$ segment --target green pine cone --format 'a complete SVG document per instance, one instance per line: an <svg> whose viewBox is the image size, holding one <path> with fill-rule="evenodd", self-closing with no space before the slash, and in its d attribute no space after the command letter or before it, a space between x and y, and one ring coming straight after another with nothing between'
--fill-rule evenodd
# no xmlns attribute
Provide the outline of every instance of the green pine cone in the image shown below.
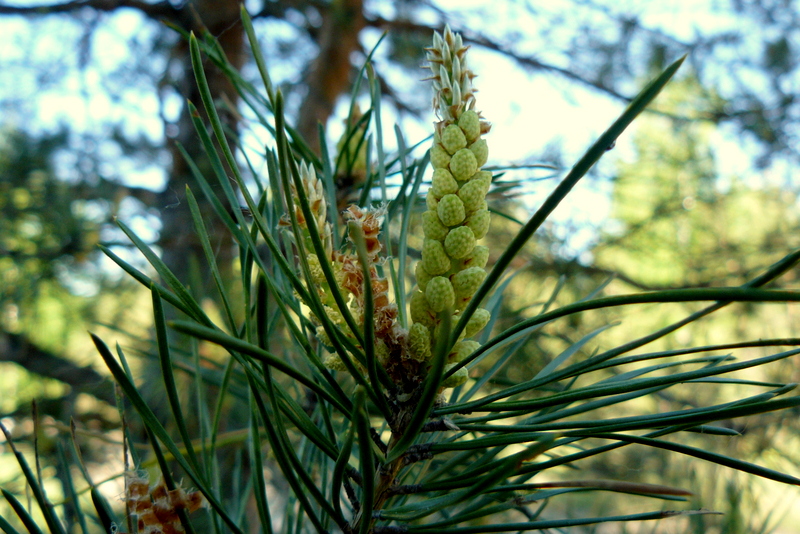
<svg viewBox="0 0 800 534"><path fill-rule="evenodd" d="M458 125L463 132L468 142L473 143L480 135L480 120L478 115L474 110L469 110L464 112L458 120Z"/></svg>
<svg viewBox="0 0 800 534"><path fill-rule="evenodd" d="M433 277L426 271L424 267L423 262L417 262L415 269L415 275L417 283L419 287L424 292L428 283Z"/></svg>
<svg viewBox="0 0 800 534"><path fill-rule="evenodd" d="M441 198L437 206L437 212L440 219L443 224L451 227L461 224L464 220L466 215L464 202L456 194L448 194Z"/></svg>
<svg viewBox="0 0 800 534"><path fill-rule="evenodd" d="M462 367L451 376L446 379L441 383L441 387L446 388L453 388L457 387L466 383L469 377L468 371L466 367ZM445 373L457 364L453 363L445 366Z"/></svg>
<svg viewBox="0 0 800 534"><path fill-rule="evenodd" d="M488 262L489 256L489 248L483 245L477 245L473 248L472 252L462 259L459 263L459 271L470 267L476 267L485 268Z"/></svg>
<svg viewBox="0 0 800 534"><path fill-rule="evenodd" d="M459 259L464 257L471 253L476 243L476 236L471 228L467 226L460 226L450 230L444 241L445 252L453 259Z"/></svg>
<svg viewBox="0 0 800 534"><path fill-rule="evenodd" d="M468 147L473 154L475 156L478 168L479 168L486 164L488 157L488 147L487 143L485 139L478 139Z"/></svg>
<svg viewBox="0 0 800 534"><path fill-rule="evenodd" d="M459 150L465 148L467 145L467 140L464 133L457 125L451 124L444 129L441 135L441 141L442 145L449 154L454 154Z"/></svg>
<svg viewBox="0 0 800 534"><path fill-rule="evenodd" d="M434 339L438 339L446 335L449 336L450 332L444 332L444 324L440 321L433 330L434 334ZM451 327L454 327L458 322L460 318L460 315L452 315L451 318ZM459 335L458 340L459 341L465 338L463 330Z"/></svg>
<svg viewBox="0 0 800 534"><path fill-rule="evenodd" d="M311 253L307 257L307 261L309 265L309 269L311 276L312 280L318 284L322 284L326 282L326 279L323 272L318 255Z"/></svg>
<svg viewBox="0 0 800 534"><path fill-rule="evenodd" d="M490 311L479 307L469 319L465 328L465 337L473 337L487 325L491 317Z"/></svg>
<svg viewBox="0 0 800 534"><path fill-rule="evenodd" d="M323 365L327 368L336 371L346 371L347 367L342 360L339 355L334 353L326 355L323 359Z"/></svg>
<svg viewBox="0 0 800 534"><path fill-rule="evenodd" d="M425 291L425 295L431 310L438 313L453 307L455 299L455 294L453 285L448 278L441 276L436 276L429 281Z"/></svg>
<svg viewBox="0 0 800 534"><path fill-rule="evenodd" d="M485 201L485 197L491 184L491 173L487 171L481 171L474 174L470 181L460 187L458 195L464 203L466 211L471 213L480 209Z"/></svg>
<svg viewBox="0 0 800 534"><path fill-rule="evenodd" d="M439 199L448 194L456 194L459 188L457 181L447 169L441 168L434 170L432 178L432 185L430 191Z"/></svg>
<svg viewBox="0 0 800 534"><path fill-rule="evenodd" d="M449 361L455 363L463 360L477 350L481 345L477 341L471 340L463 340L457 342L453 347L449 355Z"/></svg>
<svg viewBox="0 0 800 534"><path fill-rule="evenodd" d="M435 328L436 324L436 317L434 312L432 311L425 295L422 291L415 291L412 295L409 303L411 320L415 323L420 323L431 329Z"/></svg>
<svg viewBox="0 0 800 534"><path fill-rule="evenodd" d="M450 229L442 223L436 211L427 211L422 214L423 232L425 237L441 241L445 239Z"/></svg>
<svg viewBox="0 0 800 534"><path fill-rule="evenodd" d="M426 195L426 205L429 211L436 211L438 206L439 201L436 197L436 196L430 193Z"/></svg>
<svg viewBox="0 0 800 534"><path fill-rule="evenodd" d="M482 267L470 267L455 274L452 278L452 285L455 291L459 306L467 302L474 294L485 278L486 273Z"/></svg>
<svg viewBox="0 0 800 534"><path fill-rule="evenodd" d="M491 220L490 212L486 209L481 209L471 214L465 221L465 225L471 229L476 239L482 239L488 232Z"/></svg>
<svg viewBox="0 0 800 534"><path fill-rule="evenodd" d="M425 238L423 242L422 257L423 268L430 274L434 276L446 273L451 267L451 260L447 255L441 242L437 240Z"/></svg>
<svg viewBox="0 0 800 534"><path fill-rule="evenodd" d="M431 355L430 331L425 325L419 322L415 322L409 330L408 341L408 353L411 359L422 362L430 359Z"/></svg>
<svg viewBox="0 0 800 534"><path fill-rule="evenodd" d="M488 193L491 184L492 178L492 173L489 171L477 171L472 177L471 175L470 181L479 181Z"/></svg>
<svg viewBox="0 0 800 534"><path fill-rule="evenodd" d="M318 326L315 332L317 339L324 345L329 348L333 347L333 344L326 332L323 326Z"/></svg>
<svg viewBox="0 0 800 534"><path fill-rule="evenodd" d="M458 181L465 181L474 175L478 168L477 159L470 149L462 148L455 153L451 158L449 167L452 174Z"/></svg>
<svg viewBox="0 0 800 534"><path fill-rule="evenodd" d="M434 169L441 168L447 169L449 165L451 158L450 154L448 154L444 147L441 146L438 142L434 142L430 152L431 163Z"/></svg>

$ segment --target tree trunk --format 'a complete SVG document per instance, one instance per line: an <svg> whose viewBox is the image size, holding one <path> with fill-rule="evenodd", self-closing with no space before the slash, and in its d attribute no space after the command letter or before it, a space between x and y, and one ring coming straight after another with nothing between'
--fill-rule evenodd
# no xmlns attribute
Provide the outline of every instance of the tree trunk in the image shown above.
<svg viewBox="0 0 800 534"><path fill-rule="evenodd" d="M329 9L325 12L319 39L319 52L306 79L307 93L300 110L297 128L316 153L320 150L317 128L318 123L325 125L333 111L338 97L350 89L352 67L350 59L352 53L360 48L358 37L365 24L363 12L363 0L333 0Z"/></svg>
<svg viewBox="0 0 800 534"><path fill-rule="evenodd" d="M162 259L178 278L185 283L190 283L191 265L196 259L200 267L201 283L204 287L194 289L205 293L210 279L200 242L195 232L188 204L185 200L185 189L187 184L195 193L202 214L207 215L205 222L222 273L229 273L234 254L230 232L212 212L210 203L199 190L187 164L177 147L179 142L213 185L215 180L192 123L187 106L185 106L180 118L177 137L171 145L172 167L168 182L159 199L162 227L158 244L162 249ZM244 34L237 0L195 0L188 5L185 29L199 33L205 28L217 38L229 61L238 70L245 63ZM205 114L193 73L187 42L181 41L172 55L181 65L180 93L200 110L205 119ZM235 108L238 102L237 92L224 73L214 66L209 60L203 65L214 102L225 102ZM220 118L227 128L237 132L237 115L219 108Z"/></svg>

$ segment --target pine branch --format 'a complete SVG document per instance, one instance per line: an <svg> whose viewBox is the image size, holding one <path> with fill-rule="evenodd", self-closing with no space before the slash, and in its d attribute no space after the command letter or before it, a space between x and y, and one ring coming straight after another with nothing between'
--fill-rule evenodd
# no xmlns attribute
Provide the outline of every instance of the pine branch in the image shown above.
<svg viewBox="0 0 800 534"><path fill-rule="evenodd" d="M115 402L112 385L108 378L100 374L89 366L81 367L61 356L56 355L39 347L23 335L10 333L0 330L0 361L16 363L28 371L43 377L59 380L75 389L89 394L100 400L114 406Z"/></svg>
<svg viewBox="0 0 800 534"><path fill-rule="evenodd" d="M70 13L86 8L93 9L97 11L110 12L122 8L136 9L148 17L159 20L164 19L174 21L180 18L183 8L178 8L166 1L151 3L140 0L76 0L68 2L47 5L27 6L15 6L0 4L0 14L35 16Z"/></svg>

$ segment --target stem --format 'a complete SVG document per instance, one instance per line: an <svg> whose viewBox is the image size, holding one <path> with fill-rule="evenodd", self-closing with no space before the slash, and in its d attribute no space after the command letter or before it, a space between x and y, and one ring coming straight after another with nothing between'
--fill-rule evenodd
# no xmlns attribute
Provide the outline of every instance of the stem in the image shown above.
<svg viewBox="0 0 800 534"><path fill-rule="evenodd" d="M398 475L404 464L404 457L402 454L385 465L379 464L375 474L374 490L371 510L366 510L363 506L358 512L353 520L352 532L358 532L366 517L369 522L368 532L373 532L374 525L377 520L375 512L379 511L393 494L391 490L394 486ZM399 428L392 432L392 437L387 448L387 455L400 440L407 430L414 412L414 402L415 396L396 412L395 422ZM394 407L399 405L395 398Z"/></svg>

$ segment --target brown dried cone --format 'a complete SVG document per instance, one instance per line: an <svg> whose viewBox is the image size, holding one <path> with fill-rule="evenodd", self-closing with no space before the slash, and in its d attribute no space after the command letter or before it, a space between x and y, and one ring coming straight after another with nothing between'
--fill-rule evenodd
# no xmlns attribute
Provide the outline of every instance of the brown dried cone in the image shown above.
<svg viewBox="0 0 800 534"><path fill-rule="evenodd" d="M202 494L198 491L187 492L180 484L173 490L169 490L162 479L154 485L150 485L149 476L146 471L129 471L125 473L126 491L123 500L127 506L129 513L137 520L137 529L140 534L179 533L185 532L177 510L183 509L190 513L208 505Z"/></svg>

